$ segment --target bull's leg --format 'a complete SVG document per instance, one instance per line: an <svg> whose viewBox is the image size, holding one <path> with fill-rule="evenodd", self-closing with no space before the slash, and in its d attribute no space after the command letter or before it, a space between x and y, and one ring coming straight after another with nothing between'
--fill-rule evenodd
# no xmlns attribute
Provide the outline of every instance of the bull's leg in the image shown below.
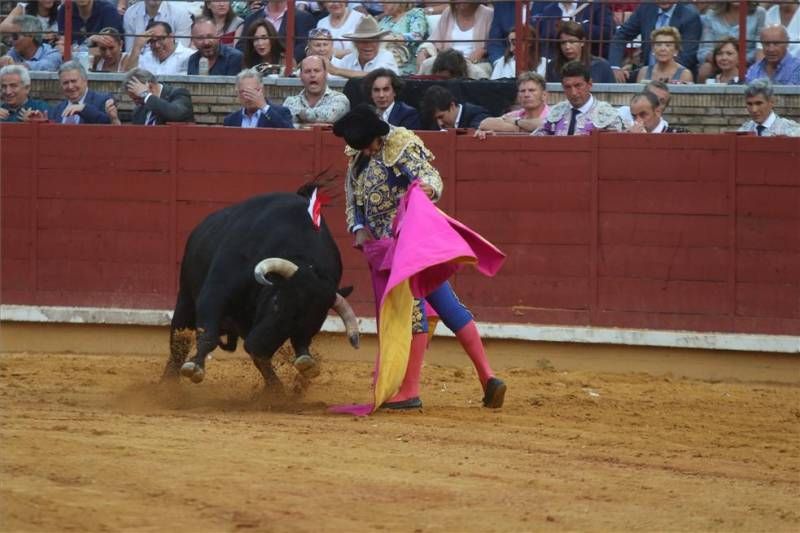
<svg viewBox="0 0 800 533"><path fill-rule="evenodd" d="M281 396L285 396L285 389L283 384L275 372L272 366L271 358L251 355L251 359L263 377L265 384L265 389L271 394L275 394Z"/></svg>
<svg viewBox="0 0 800 533"><path fill-rule="evenodd" d="M244 346L256 366L264 379L266 388L271 391L275 390L279 392L283 392L284 388L282 383L275 373L271 363L271 359L276 350L283 344L284 339L271 337L266 327L256 327L250 332L245 340Z"/></svg>
<svg viewBox="0 0 800 533"><path fill-rule="evenodd" d="M190 379L195 383L199 383L203 381L205 373L205 365L206 357L219 345L220 323L226 302L222 296L223 292L215 293L202 293L197 302L196 355L182 365L180 371L181 375Z"/></svg>
<svg viewBox="0 0 800 533"><path fill-rule="evenodd" d="M311 342L307 339L301 338L292 338L291 343L295 353L295 358L293 364L295 368L304 379L309 380L318 376L321 372L319 362L311 356L309 347Z"/></svg>
<svg viewBox="0 0 800 533"><path fill-rule="evenodd" d="M195 383L199 383L203 381L205 373L205 365L206 357L217 347L219 340L219 332L213 331L198 326L197 333L197 352L195 356L181 366L180 373Z"/></svg>
<svg viewBox="0 0 800 533"><path fill-rule="evenodd" d="M186 290L180 290L171 323L170 336L170 354L161 378L162 382L167 381L173 381L178 379L181 366L186 359L194 341L194 330L195 326L194 303Z"/></svg>

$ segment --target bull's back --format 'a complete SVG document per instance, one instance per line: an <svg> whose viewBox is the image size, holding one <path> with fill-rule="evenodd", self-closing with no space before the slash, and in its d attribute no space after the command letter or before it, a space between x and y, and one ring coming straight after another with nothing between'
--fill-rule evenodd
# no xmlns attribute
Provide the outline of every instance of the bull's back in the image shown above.
<svg viewBox="0 0 800 533"><path fill-rule="evenodd" d="M255 197L222 209L207 216L191 233L187 241L181 271L181 282L197 290L210 275L233 276L252 281L252 269L257 262L267 257L281 257L313 263L315 267L335 276L337 283L341 275L341 261L338 249L324 222L319 231L313 228L308 211L308 199L293 193L275 193Z"/></svg>

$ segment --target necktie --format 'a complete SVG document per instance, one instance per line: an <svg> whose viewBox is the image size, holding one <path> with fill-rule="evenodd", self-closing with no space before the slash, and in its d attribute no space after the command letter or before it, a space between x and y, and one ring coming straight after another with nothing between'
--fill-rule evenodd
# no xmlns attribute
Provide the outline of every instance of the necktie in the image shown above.
<svg viewBox="0 0 800 533"><path fill-rule="evenodd" d="M571 116L568 128L567 135L574 135L576 124L576 118L580 111L578 108L571 108Z"/></svg>
<svg viewBox="0 0 800 533"><path fill-rule="evenodd" d="M150 113L148 119L147 117L146 124L147 126L151 126L156 125L156 117L154 114Z"/></svg>
<svg viewBox="0 0 800 533"><path fill-rule="evenodd" d="M669 21L669 16L667 12L661 11L658 16L655 27L657 29L668 25ZM651 51L649 59L649 65L653 65L655 62L655 57L652 51Z"/></svg>
<svg viewBox="0 0 800 533"><path fill-rule="evenodd" d="M763 136L763 132L767 129L766 128L763 124L758 124L756 127L758 137L759 136Z"/></svg>

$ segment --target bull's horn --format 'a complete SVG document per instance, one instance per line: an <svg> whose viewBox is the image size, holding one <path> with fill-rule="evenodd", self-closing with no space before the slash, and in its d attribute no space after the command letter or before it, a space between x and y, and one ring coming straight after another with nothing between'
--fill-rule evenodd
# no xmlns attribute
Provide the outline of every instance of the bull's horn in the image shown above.
<svg viewBox="0 0 800 533"><path fill-rule="evenodd" d="M255 266L254 273L256 281L264 285L269 286L273 284L265 278L268 273L275 273L287 279L293 276L298 269L297 265L285 259L272 257L262 260Z"/></svg>
<svg viewBox="0 0 800 533"><path fill-rule="evenodd" d="M333 308L341 318L344 323L347 335L352 346L355 348L359 348L359 333L357 317L348 302L344 297L337 293Z"/></svg>

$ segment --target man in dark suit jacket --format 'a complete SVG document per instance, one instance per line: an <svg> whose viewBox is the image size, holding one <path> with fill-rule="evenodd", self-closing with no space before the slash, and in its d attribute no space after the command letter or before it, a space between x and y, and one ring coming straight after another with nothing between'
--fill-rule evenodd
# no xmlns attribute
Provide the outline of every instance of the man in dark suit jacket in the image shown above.
<svg viewBox="0 0 800 533"><path fill-rule="evenodd" d="M252 70L244 70L237 75L236 86L239 100L242 105L241 109L230 114L224 118L224 125L228 126L248 128L293 128L292 114L288 108L270 103L264 94L263 79L260 73Z"/></svg>
<svg viewBox="0 0 800 533"><path fill-rule="evenodd" d="M677 61L686 68L692 70L696 69L698 45L702 32L702 23L698 12L692 5L684 3L659 2L657 3L642 3L625 23L617 29L612 42L609 54L609 62L614 70L615 79L621 83L627 81L629 73L621 69L622 62L626 44L634 39L637 35L642 35L641 60L644 65L649 64L651 51L650 34L656 27L671 26L676 28L681 35L682 49L678 55Z"/></svg>
<svg viewBox="0 0 800 533"><path fill-rule="evenodd" d="M235 48L220 44L216 27L213 21L207 18L201 17L195 19L192 25L192 42L198 50L188 58L187 71L188 75L199 75L199 63L201 58L206 58L209 63L209 75L235 76L242 70L243 62L243 53Z"/></svg>
<svg viewBox="0 0 800 533"><path fill-rule="evenodd" d="M396 99L402 91L404 84L403 80L392 70L384 68L378 68L367 74L362 80L362 90L368 101L374 105L384 121L392 125L412 129L420 129L420 123L419 114L415 108Z"/></svg>
<svg viewBox="0 0 800 533"><path fill-rule="evenodd" d="M64 63L59 67L58 74L63 93L66 99L53 107L48 115L51 122L67 124L111 124L111 119L105 110L107 101L114 99L107 93L98 93L88 89L88 79L87 72L78 61L73 60Z"/></svg>
<svg viewBox="0 0 800 533"><path fill-rule="evenodd" d="M280 16L280 21L277 31L282 43L286 48L286 28L287 18L286 14L287 4L286 0L269 0L263 8L246 17L242 25L242 27L246 30L252 22L258 19L264 19L269 20L274 24L273 19ZM309 31L316 26L316 20L313 15L302 9L295 9L294 58L298 65L306 55L305 50ZM244 41L240 39L236 47L244 51ZM269 18L267 14L273 15Z"/></svg>
<svg viewBox="0 0 800 533"><path fill-rule="evenodd" d="M422 115L425 122L425 129L432 129L465 128L478 129L482 121L490 116L489 111L480 106L468 103L457 103L451 92L442 86L434 85L425 92L422 103Z"/></svg>
<svg viewBox="0 0 800 533"><path fill-rule="evenodd" d="M126 74L124 83L126 91L136 105L131 118L132 124L141 125L161 125L170 122L194 122L192 101L190 93L184 88L171 87L159 83L154 75L147 70L136 68Z"/></svg>

